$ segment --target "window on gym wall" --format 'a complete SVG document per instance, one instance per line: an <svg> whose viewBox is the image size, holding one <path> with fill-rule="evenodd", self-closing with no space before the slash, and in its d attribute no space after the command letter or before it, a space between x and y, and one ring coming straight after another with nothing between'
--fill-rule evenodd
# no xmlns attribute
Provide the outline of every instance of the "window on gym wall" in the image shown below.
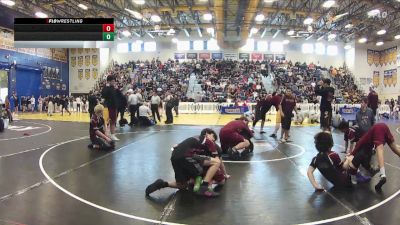
<svg viewBox="0 0 400 225"><path fill-rule="evenodd" d="M190 41L178 41L177 44L177 50L180 51L186 51L190 50Z"/></svg>
<svg viewBox="0 0 400 225"><path fill-rule="evenodd" d="M315 46L315 53L318 55L324 55L325 53L325 45L321 43L316 43Z"/></svg>
<svg viewBox="0 0 400 225"><path fill-rule="evenodd" d="M129 50L129 44L127 43L119 43L117 46L117 52L120 53L127 53Z"/></svg>
<svg viewBox="0 0 400 225"><path fill-rule="evenodd" d="M218 50L220 49L216 40L214 39L210 39L207 43L207 50L209 50L213 51Z"/></svg>
<svg viewBox="0 0 400 225"><path fill-rule="evenodd" d="M193 42L193 49L196 50L204 50L204 42L201 40L197 40Z"/></svg>
<svg viewBox="0 0 400 225"><path fill-rule="evenodd" d="M338 53L338 47L335 45L331 45L327 47L327 54L330 56L336 56Z"/></svg>
<svg viewBox="0 0 400 225"><path fill-rule="evenodd" d="M147 52L152 52L156 51L156 42L145 42L144 45L144 51Z"/></svg>
<svg viewBox="0 0 400 225"><path fill-rule="evenodd" d="M250 38L248 38L246 43L241 49L241 50L246 51L254 51L255 49L255 43L254 39Z"/></svg>
<svg viewBox="0 0 400 225"><path fill-rule="evenodd" d="M134 52L141 52L142 48L142 42L133 42L131 45L131 51Z"/></svg>
<svg viewBox="0 0 400 225"><path fill-rule="evenodd" d="M313 44L308 43L304 43L302 46L302 52L305 54L312 54L314 52L314 48Z"/></svg>
<svg viewBox="0 0 400 225"><path fill-rule="evenodd" d="M281 42L271 42L271 47L270 45L271 52L276 52L274 53L283 52L283 43Z"/></svg>
<svg viewBox="0 0 400 225"><path fill-rule="evenodd" d="M266 41L258 41L257 44L257 50L260 51L268 51L268 42Z"/></svg>

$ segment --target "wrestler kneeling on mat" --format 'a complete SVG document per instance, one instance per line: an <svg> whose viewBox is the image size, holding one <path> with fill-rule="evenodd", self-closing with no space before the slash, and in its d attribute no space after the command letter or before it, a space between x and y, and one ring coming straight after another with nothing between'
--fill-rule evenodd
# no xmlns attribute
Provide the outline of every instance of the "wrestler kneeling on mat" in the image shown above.
<svg viewBox="0 0 400 225"><path fill-rule="evenodd" d="M104 107L99 104L95 106L93 115L90 122L90 132L89 130L90 136L91 144L89 144L89 148L104 150L107 150L112 149L116 146L113 140L105 134L105 132L104 128L105 122L103 118L103 113Z"/></svg>
<svg viewBox="0 0 400 225"><path fill-rule="evenodd" d="M211 129L207 128L202 130L200 136L192 137L185 140L173 148L171 159L171 161L175 174L175 181L169 182L159 179L147 187L145 192L147 196L156 191L157 190L168 187L182 189L187 189L189 181L194 179L199 176L202 176L204 172L204 167L208 167L203 180L196 194L210 197L214 197L220 194L211 189L211 183L221 165L221 160L217 157L205 156L206 152L217 152L216 146L214 142L217 138L216 133Z"/></svg>
<svg viewBox="0 0 400 225"><path fill-rule="evenodd" d="M230 122L221 129L219 133L222 151L224 153L229 153L230 157L235 159L239 157L244 153L249 153L253 151L250 149L251 143L249 139L254 136L252 132L249 128L248 125L249 120L243 116L238 119Z"/></svg>
<svg viewBox="0 0 400 225"><path fill-rule="evenodd" d="M343 167L343 165L338 154L331 150L333 146L333 139L330 133L326 132L321 132L316 134L314 138L315 146L319 153L312 160L307 172L307 175L312 186L318 191L323 191L324 189L321 185L317 183L315 179L313 174L316 168L319 170L322 175L336 187L351 187L352 183L354 184L358 182L368 182L371 178L364 177L359 173L357 177L356 176L357 180L353 181L347 172Z"/></svg>
<svg viewBox="0 0 400 225"><path fill-rule="evenodd" d="M393 136L390 131L387 125L383 123L377 123L370 128L366 134L364 134L358 142L353 150L347 158L346 162L344 163L344 167L349 170L352 175L356 173L360 165L361 165L371 173L371 175L374 175L379 171L372 168L370 164L371 158L374 153L373 151L374 147L376 152L379 166L380 178L379 182L375 186L375 190L380 190L382 186L386 183L386 177L384 165L384 145L388 144L390 148L394 153L400 157L400 150L395 144Z"/></svg>

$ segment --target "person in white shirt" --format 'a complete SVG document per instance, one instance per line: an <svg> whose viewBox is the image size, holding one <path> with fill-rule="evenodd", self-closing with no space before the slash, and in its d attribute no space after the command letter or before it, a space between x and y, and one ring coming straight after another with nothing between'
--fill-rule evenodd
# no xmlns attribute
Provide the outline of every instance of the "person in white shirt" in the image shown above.
<svg viewBox="0 0 400 225"><path fill-rule="evenodd" d="M42 99L41 94L38 99L38 112L41 113L43 108L43 97Z"/></svg>
<svg viewBox="0 0 400 225"><path fill-rule="evenodd" d="M36 101L35 103L35 98L32 94L32 96L30 100L32 112L36 111L35 110L35 105Z"/></svg>
<svg viewBox="0 0 400 225"><path fill-rule="evenodd" d="M152 95L150 103L151 103L151 108L152 116L154 120L155 123L157 123L157 120L158 119L159 122L161 122L161 120L159 112L158 107L161 101L160 97L158 96L156 91L153 91L153 95ZM156 115L157 117L157 119L156 120Z"/></svg>
<svg viewBox="0 0 400 225"><path fill-rule="evenodd" d="M130 114L130 121L129 126L133 126L136 122L135 123L136 119L135 114L138 109L138 96L135 94L134 94L132 89L129 89L128 92L129 93L128 98L128 106Z"/></svg>
<svg viewBox="0 0 400 225"><path fill-rule="evenodd" d="M138 101L137 108L137 115L139 118L139 112L138 110L139 108L142 104L144 102L143 97L141 93L142 93L141 89L137 89L136 93Z"/></svg>
<svg viewBox="0 0 400 225"><path fill-rule="evenodd" d="M79 96L76 98L77 108L77 112L80 112L81 110L81 99Z"/></svg>
<svg viewBox="0 0 400 225"><path fill-rule="evenodd" d="M151 111L149 107L148 108L148 103L142 103L144 104L140 106L138 111L139 113L139 125L144 126L151 126L152 124L152 123L149 118L150 115L151 117Z"/></svg>

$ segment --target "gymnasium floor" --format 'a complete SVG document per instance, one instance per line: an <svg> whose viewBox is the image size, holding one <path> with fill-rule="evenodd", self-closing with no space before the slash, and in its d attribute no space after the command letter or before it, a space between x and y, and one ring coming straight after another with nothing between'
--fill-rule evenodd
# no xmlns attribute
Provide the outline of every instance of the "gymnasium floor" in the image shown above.
<svg viewBox="0 0 400 225"><path fill-rule="evenodd" d="M294 126L290 134L293 142L286 144L278 144L276 140L268 137L273 128L269 126L265 135L255 134L255 155L247 161L226 162L228 173L232 176L223 189L219 198L207 199L196 196L189 192L166 189L153 193L151 198L145 198L144 191L145 187L159 177L168 180L175 178L169 159L171 146L190 136L197 135L206 124L219 131L220 125L229 121L237 116L201 115L180 115L175 122L186 125L164 125L147 128L131 128L127 126L118 130L120 139L114 152L91 151L87 149L88 133L87 114L64 116L62 120L81 121L75 122L56 121L60 116L55 116L48 120L46 116L35 114L18 116L20 120L14 122L13 127L0 135L0 224L49 224L53 225L90 224L102 225L117 224L266 224L307 224L326 222L330 224L397 224L400 219L400 199L398 195L400 191L400 159L387 149L385 156L388 181L383 187L382 192L378 193L372 188L376 182L376 176L370 183L359 185L355 188L347 190L335 190L316 171L318 181L324 186L328 188L327 192L315 193L305 174L309 164L316 151L313 146L313 135L320 130L317 126ZM342 151L343 140L342 135L334 131L335 146L333 150ZM398 124L388 123L398 144L400 142Z"/></svg>

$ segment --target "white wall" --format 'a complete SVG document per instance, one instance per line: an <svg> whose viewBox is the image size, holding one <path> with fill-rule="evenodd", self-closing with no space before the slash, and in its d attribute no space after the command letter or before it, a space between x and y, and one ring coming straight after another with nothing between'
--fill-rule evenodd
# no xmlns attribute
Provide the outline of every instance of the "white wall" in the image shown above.
<svg viewBox="0 0 400 225"><path fill-rule="evenodd" d="M100 75L100 49L92 49L86 50L88 49L69 49L69 81L70 93L87 93L92 90L97 80ZM85 59L86 55L90 57L90 61L88 65ZM79 60L80 55L83 57L83 61L80 65ZM94 61L92 60L98 58Z"/></svg>
<svg viewBox="0 0 400 225"><path fill-rule="evenodd" d="M99 49L100 60L99 73L101 75L108 66L110 61L111 61L109 57L110 57L110 49L108 48L103 48Z"/></svg>
<svg viewBox="0 0 400 225"><path fill-rule="evenodd" d="M399 82L394 86L383 86L384 71L394 69L400 69L396 63L389 64L381 66L381 65L376 66L375 64L369 65L367 61L367 49L378 50L382 50L397 46L399 55L400 42L389 42L391 43L386 43L382 46L379 47L373 44L356 44L355 51L355 60L353 73L356 79L365 78L369 78L373 79L373 71L379 71L380 78L379 82L379 86L377 88L378 93L381 100L393 98L397 99L400 94ZM365 85L363 89L364 91L368 92L368 85ZM398 71L398 79L400 74Z"/></svg>

